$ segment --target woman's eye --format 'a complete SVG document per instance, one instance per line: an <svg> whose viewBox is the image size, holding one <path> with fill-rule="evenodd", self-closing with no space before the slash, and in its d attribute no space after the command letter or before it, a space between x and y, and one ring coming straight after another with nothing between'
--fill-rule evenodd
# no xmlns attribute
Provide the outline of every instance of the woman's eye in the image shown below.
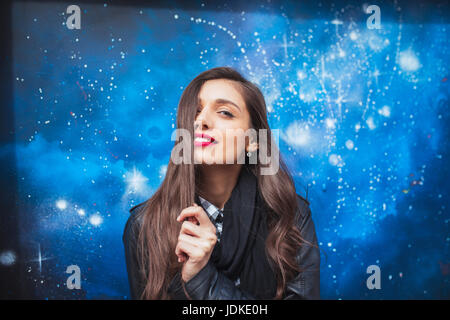
<svg viewBox="0 0 450 320"><path fill-rule="evenodd" d="M224 111L220 111L219 113L223 113L221 112L225 113L226 116L231 118L234 117L233 114L230 113L230 112L223 110Z"/></svg>

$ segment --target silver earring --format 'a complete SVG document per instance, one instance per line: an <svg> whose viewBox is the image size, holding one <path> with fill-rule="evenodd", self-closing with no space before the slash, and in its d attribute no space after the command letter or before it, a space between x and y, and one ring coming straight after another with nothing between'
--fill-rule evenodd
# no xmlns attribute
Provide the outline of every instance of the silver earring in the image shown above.
<svg viewBox="0 0 450 320"><path fill-rule="evenodd" d="M251 152L247 152L247 156L250 157L251 157L252 153Z"/></svg>

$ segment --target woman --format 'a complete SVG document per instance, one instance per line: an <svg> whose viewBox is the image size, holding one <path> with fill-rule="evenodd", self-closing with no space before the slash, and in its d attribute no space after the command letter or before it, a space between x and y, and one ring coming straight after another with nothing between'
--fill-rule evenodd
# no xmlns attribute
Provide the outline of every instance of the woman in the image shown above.
<svg viewBox="0 0 450 320"><path fill-rule="evenodd" d="M279 156L279 169L272 174L261 175L261 142L256 135L244 135L247 130L267 129L267 149L273 150L271 135L264 98L259 89L229 66L209 69L199 75L187 86L180 99L177 116L177 128L187 130L191 140L183 138L184 145L193 146L193 152L189 154L190 148L182 149L184 163L175 164L173 150L164 181L150 199L132 208L123 236L128 275L132 299L319 299L320 258L314 226L308 201L296 193L295 185L283 161ZM236 141L242 138L245 143L240 145Z"/></svg>

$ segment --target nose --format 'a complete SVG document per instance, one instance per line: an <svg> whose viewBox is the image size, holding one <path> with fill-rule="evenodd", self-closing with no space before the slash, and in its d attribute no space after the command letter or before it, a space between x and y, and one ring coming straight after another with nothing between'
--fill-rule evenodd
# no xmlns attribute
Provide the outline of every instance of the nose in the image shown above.
<svg viewBox="0 0 450 320"><path fill-rule="evenodd" d="M194 130L207 130L209 127L210 129L210 120L208 114L207 108L205 107L196 117L194 123Z"/></svg>

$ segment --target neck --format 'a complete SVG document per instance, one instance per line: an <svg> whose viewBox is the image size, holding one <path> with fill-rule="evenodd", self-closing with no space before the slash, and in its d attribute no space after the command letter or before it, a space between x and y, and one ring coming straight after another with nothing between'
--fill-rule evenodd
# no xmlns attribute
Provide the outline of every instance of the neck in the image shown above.
<svg viewBox="0 0 450 320"><path fill-rule="evenodd" d="M233 190L237 182L242 166L241 164L233 164L229 165L225 164L219 165L201 165L199 169L198 194L205 199L219 208L223 208L230 197Z"/></svg>

